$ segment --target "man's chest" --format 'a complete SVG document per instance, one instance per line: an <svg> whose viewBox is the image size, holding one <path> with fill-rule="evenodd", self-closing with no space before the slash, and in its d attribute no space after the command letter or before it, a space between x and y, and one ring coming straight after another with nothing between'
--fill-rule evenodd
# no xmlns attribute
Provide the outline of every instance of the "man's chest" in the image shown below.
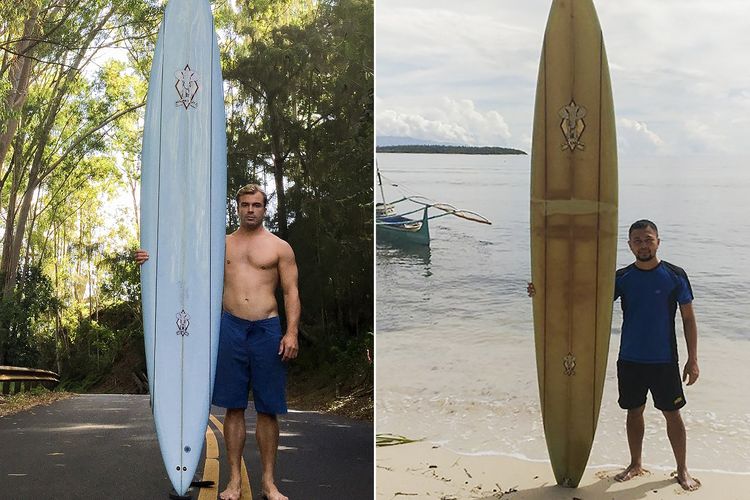
<svg viewBox="0 0 750 500"><path fill-rule="evenodd" d="M276 269L278 265L278 256L275 252L261 248L255 249L247 247L240 247L233 245L227 245L226 250L226 259L225 263L226 269L236 271L241 269L267 271Z"/></svg>
<svg viewBox="0 0 750 500"><path fill-rule="evenodd" d="M628 305L656 305L667 304L671 301L675 300L677 284L667 276L654 274L652 275L640 276L636 279L624 279L620 285L623 297Z"/></svg>

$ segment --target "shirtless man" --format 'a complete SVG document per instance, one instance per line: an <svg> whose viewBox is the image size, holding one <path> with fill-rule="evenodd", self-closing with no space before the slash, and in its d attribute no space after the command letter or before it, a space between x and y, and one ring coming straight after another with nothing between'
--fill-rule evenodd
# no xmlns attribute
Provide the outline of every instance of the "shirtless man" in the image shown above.
<svg viewBox="0 0 750 500"><path fill-rule="evenodd" d="M262 464L262 495L269 500L289 500L275 487L274 470L279 438L279 427L277 415L287 413L285 395L286 375L285 362L295 358L298 352L298 327L301 309L297 285L297 269L294 254L290 245L263 228L267 197L259 186L250 184L240 189L236 196L240 226L235 232L227 236L222 315L216 378L212 404L226 408L224 434L230 471L228 487L219 495L222 500L237 500L241 494L241 462L246 433L244 413L248 402L249 387L252 386L254 403L257 414L256 437ZM287 322L286 333L282 336L275 291L280 282L283 291ZM148 258L148 251L138 250L135 255L136 261L142 265Z"/></svg>
<svg viewBox="0 0 750 500"><path fill-rule="evenodd" d="M677 480L684 490L693 491L701 486L700 481L689 474L686 463L686 428L679 412L686 402L681 382L687 381L688 387L696 382L699 376L697 352L697 325L692 305L693 293L685 270L656 257L660 241L656 224L646 219L634 222L630 227L628 245L636 260L628 266L616 271L614 299L620 298L623 311L623 320L619 358L617 363L619 404L627 412L626 430L631 459L630 465L613 479L622 482L647 473L642 464L642 447L645 430L644 413L647 395L650 390L656 408L662 411L666 421L667 433L677 464ZM679 308L682 319L688 355L681 379L677 356L677 344L675 332L675 312ZM527 289L529 296L535 296L534 284L529 283Z"/></svg>

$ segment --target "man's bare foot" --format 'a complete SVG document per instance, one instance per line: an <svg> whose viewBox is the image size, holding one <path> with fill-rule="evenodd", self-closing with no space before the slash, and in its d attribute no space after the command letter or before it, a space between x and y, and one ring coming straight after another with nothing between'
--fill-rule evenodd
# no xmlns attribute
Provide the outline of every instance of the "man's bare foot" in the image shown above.
<svg viewBox="0 0 750 500"><path fill-rule="evenodd" d="M239 479L235 481L231 480L224 491L220 493L219 498L222 500L239 500L241 496L241 483Z"/></svg>
<svg viewBox="0 0 750 500"><path fill-rule="evenodd" d="M701 487L701 482L696 478L691 477L689 473L686 471L682 473L673 473L672 475L677 478L678 482L683 489L687 491L694 491Z"/></svg>
<svg viewBox="0 0 750 500"><path fill-rule="evenodd" d="M268 500L288 500L288 497L281 494L273 482L265 483L264 481L262 495L263 493L263 499Z"/></svg>
<svg viewBox="0 0 750 500"><path fill-rule="evenodd" d="M649 472L641 467L640 465L631 465L622 472L616 475L614 478L616 481L621 482L627 481L635 477L643 475Z"/></svg>

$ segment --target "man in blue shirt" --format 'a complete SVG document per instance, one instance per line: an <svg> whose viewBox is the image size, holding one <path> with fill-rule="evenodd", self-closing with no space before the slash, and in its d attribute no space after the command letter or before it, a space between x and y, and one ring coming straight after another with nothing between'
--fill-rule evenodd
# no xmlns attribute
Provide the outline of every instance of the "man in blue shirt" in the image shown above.
<svg viewBox="0 0 750 500"><path fill-rule="evenodd" d="M642 467L642 448L645 426L643 415L648 391L652 394L656 408L662 411L667 423L667 432L677 463L677 480L685 490L693 491L700 487L700 482L689 475L686 464L686 430L679 411L686 403L681 381L691 385L699 378L697 355L697 326L692 306L693 295L688 278L684 270L667 262L659 260L656 255L660 242L656 225L649 220L638 220L630 226L628 244L636 259L635 263L616 271L614 299L620 298L623 314L621 342L617 369L620 406L628 411L626 427L631 459L630 465L621 473L614 476L617 481L625 481L648 472ZM680 379L678 361L675 322L676 311L679 306L689 356ZM528 283L529 297L536 293L533 284Z"/></svg>
<svg viewBox="0 0 750 500"><path fill-rule="evenodd" d="M684 270L665 261L660 261L656 255L660 242L656 225L649 220L638 220L630 226L628 244L636 259L634 263L617 271L615 283L615 300L620 297L623 314L623 322L619 357L617 365L618 375L619 403L622 408L628 410L626 427L631 459L630 465L614 478L618 481L625 481L648 472L642 468L642 445L645 428L643 415L647 392L651 391L655 407L665 415L668 436L677 462L677 480L684 489L692 491L700 487L700 482L689 475L686 464L686 433L680 410L686 403L681 381L691 385L699 378L697 355L697 325L692 305L693 295L688 278ZM680 379L675 328L675 316L678 306L682 319L688 354L688 358Z"/></svg>

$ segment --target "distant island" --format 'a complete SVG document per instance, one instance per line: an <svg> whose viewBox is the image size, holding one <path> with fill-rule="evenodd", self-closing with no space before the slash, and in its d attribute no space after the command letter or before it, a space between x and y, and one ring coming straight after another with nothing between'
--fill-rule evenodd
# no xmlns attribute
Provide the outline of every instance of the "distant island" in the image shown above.
<svg viewBox="0 0 750 500"><path fill-rule="evenodd" d="M527 153L521 150L510 148L482 146L484 147L466 146L434 145L394 145L390 146L377 146L375 151L385 153L411 153L434 154L462 154L485 155L526 155Z"/></svg>

